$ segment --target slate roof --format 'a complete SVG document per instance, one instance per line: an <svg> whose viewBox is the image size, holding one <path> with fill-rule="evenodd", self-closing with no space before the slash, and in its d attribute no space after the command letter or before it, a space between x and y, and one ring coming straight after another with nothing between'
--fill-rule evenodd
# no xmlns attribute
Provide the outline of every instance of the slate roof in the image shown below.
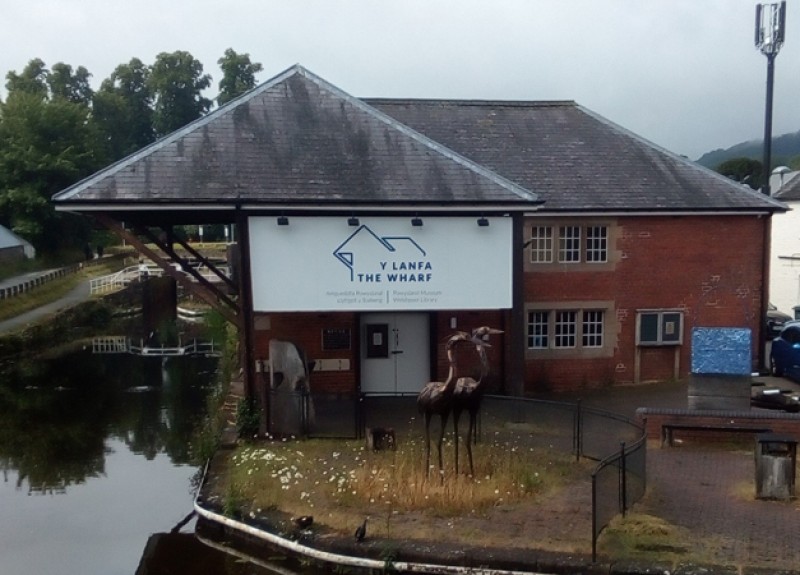
<svg viewBox="0 0 800 575"><path fill-rule="evenodd" d="M404 126L297 65L236 100L53 197L56 204L135 204L144 206L175 205L213 205L241 203L271 206L310 205L492 205L536 207L537 195L468 160Z"/></svg>
<svg viewBox="0 0 800 575"><path fill-rule="evenodd" d="M22 247L25 255L29 258L35 257L35 250L31 243L19 236L4 226L0 225L0 250Z"/></svg>
<svg viewBox="0 0 800 575"><path fill-rule="evenodd" d="M29 243L24 240L7 228L1 225L0 226L0 249L3 249L11 247L23 246Z"/></svg>
<svg viewBox="0 0 800 575"><path fill-rule="evenodd" d="M544 202L541 212L764 212L785 210L785 205L665 150L571 102L534 102L356 99L297 65L243 96L53 197L60 210L116 209L130 214L185 213L202 208L211 212L243 205L248 209L314 208L319 211L354 209L498 209L534 211Z"/></svg>
<svg viewBox="0 0 800 575"><path fill-rule="evenodd" d="M545 203L539 212L721 211L784 210L786 206L691 161L661 148L570 101L546 102L415 100L364 99L367 103L450 148L525 187L534 188Z"/></svg>
<svg viewBox="0 0 800 575"><path fill-rule="evenodd" d="M793 172L788 179L773 196L780 201L796 201L800 200L800 172Z"/></svg>

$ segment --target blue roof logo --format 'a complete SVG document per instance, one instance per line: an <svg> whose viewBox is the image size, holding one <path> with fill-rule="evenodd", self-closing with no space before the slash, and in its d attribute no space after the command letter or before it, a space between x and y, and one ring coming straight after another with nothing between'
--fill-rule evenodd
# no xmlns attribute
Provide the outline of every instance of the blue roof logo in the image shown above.
<svg viewBox="0 0 800 575"><path fill-rule="evenodd" d="M340 245L334 250L333 255L349 270L351 282L368 284L427 283L433 279L433 266L428 258L425 250L411 236L380 236L366 225L361 225Z"/></svg>

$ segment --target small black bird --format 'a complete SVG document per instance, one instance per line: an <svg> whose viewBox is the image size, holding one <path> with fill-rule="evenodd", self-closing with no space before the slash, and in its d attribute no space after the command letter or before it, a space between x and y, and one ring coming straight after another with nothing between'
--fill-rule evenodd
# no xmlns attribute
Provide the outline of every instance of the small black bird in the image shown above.
<svg viewBox="0 0 800 575"><path fill-rule="evenodd" d="M355 534L355 539L357 542L361 542L365 539L366 535L367 524L368 518L365 518L362 524L356 529Z"/></svg>
<svg viewBox="0 0 800 575"><path fill-rule="evenodd" d="M313 516L307 515L292 518L292 520L298 528L303 529L310 527L313 523Z"/></svg>

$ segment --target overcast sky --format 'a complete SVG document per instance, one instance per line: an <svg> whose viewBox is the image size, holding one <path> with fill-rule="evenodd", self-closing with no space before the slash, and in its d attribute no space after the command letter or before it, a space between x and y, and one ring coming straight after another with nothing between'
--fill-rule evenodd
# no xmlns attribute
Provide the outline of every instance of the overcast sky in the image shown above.
<svg viewBox="0 0 800 575"><path fill-rule="evenodd" d="M259 83L298 63L354 96L532 100L572 100L665 148L694 159L707 151L763 137L767 60L754 45L755 0L443 0L0 0L0 72L21 71L29 60L38 56L49 66L59 61L91 71L95 87L119 65L135 57L150 65L159 52L189 51L214 78L209 97L215 97L221 73L216 62L229 47L264 64ZM786 42L776 60L773 135L800 131L800 0L787 1Z"/></svg>

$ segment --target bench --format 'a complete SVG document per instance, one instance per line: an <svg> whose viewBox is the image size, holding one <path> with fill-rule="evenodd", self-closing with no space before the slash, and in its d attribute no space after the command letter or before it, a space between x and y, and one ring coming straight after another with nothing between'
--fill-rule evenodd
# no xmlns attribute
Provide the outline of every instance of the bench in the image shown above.
<svg viewBox="0 0 800 575"><path fill-rule="evenodd" d="M763 433L771 433L773 429L769 428L739 425L719 424L700 424L681 422L668 422L661 425L661 446L673 446L673 433L675 430L728 433L748 433L752 434Z"/></svg>

